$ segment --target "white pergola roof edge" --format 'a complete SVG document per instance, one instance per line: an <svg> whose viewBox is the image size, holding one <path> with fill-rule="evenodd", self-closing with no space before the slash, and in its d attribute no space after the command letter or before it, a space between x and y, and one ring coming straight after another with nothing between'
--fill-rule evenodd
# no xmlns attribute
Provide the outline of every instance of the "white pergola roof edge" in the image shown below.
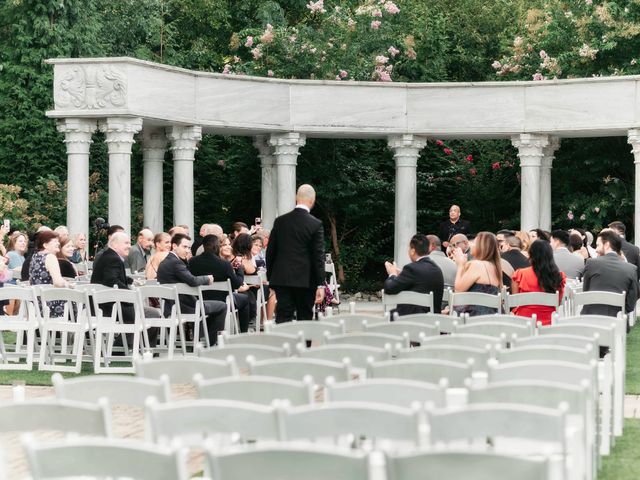
<svg viewBox="0 0 640 480"><path fill-rule="evenodd" d="M200 72L124 57L112 58L51 59L46 62L54 65L54 109L45 113L52 118L142 117L146 125L201 125L205 131L236 135L250 135L280 132L299 132L311 137L384 138L390 135L410 134L441 138L505 138L522 133L542 133L564 137L577 137L626 135L628 130L640 127L640 106L637 101L640 76L621 76L526 82L414 83L393 83L311 80L290 80Z"/></svg>

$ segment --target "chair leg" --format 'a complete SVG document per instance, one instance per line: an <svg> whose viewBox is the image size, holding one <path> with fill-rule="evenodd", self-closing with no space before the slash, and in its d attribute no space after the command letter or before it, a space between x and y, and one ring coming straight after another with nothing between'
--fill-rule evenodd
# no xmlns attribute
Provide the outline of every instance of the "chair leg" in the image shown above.
<svg viewBox="0 0 640 480"><path fill-rule="evenodd" d="M183 355L187 355L186 340L185 334L184 323L183 322L179 322L179 331L180 335L181 347Z"/></svg>
<svg viewBox="0 0 640 480"><path fill-rule="evenodd" d="M99 373L100 369L100 360L102 349L102 333L97 329L95 333L95 337L96 341L95 340L94 357L94 373ZM105 349L105 356L107 352Z"/></svg>
<svg viewBox="0 0 640 480"><path fill-rule="evenodd" d="M49 333L46 329L41 327L41 340L39 360L39 370L43 370L46 364L46 360L48 349L48 339Z"/></svg>
<svg viewBox="0 0 640 480"><path fill-rule="evenodd" d="M82 358L84 351L84 331L77 331L73 333L74 338L73 347L73 351L75 355L76 364L75 373L80 373L82 365Z"/></svg>
<svg viewBox="0 0 640 480"><path fill-rule="evenodd" d="M202 320L198 321L194 321L194 331L193 338L192 351L195 355L196 351L196 346L199 341L199 337L200 333L199 328L200 330L200 324ZM205 329L206 331L206 326Z"/></svg>
<svg viewBox="0 0 640 480"><path fill-rule="evenodd" d="M174 325L170 327L169 328L169 339L167 347L167 356L170 360L171 359L173 358L174 350L176 339L176 326ZM162 330L165 331L164 327Z"/></svg>

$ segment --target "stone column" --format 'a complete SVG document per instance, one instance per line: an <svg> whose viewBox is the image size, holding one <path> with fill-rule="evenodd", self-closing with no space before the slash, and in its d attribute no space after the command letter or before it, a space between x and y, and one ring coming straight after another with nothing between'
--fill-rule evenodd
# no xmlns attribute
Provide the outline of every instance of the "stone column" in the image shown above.
<svg viewBox="0 0 640 480"><path fill-rule="evenodd" d="M560 139L557 137L549 137L549 144L544 149L544 155L541 161L540 188L540 211L539 228L550 231L552 226L552 218L551 214L552 206L551 172L553 161L555 157L555 153L560 145Z"/></svg>
<svg viewBox="0 0 640 480"><path fill-rule="evenodd" d="M520 158L521 174L521 230L528 231L532 229L539 228L540 214L540 172L542 160L544 156L544 149L549 143L547 135L531 134L519 134L521 135L512 137L512 143L518 150L518 157Z"/></svg>
<svg viewBox="0 0 640 480"><path fill-rule="evenodd" d="M58 131L65 134L65 140L67 155L67 218L66 223L71 234L83 233L89 239L89 155L92 135L97 127L96 120L76 118L66 118L58 121Z"/></svg>
<svg viewBox="0 0 640 480"><path fill-rule="evenodd" d="M262 135L254 137L253 143L258 151L261 162L262 179L261 184L261 207L262 225L264 229L271 230L274 221L278 213L277 206L277 174L275 158L267 136Z"/></svg>
<svg viewBox="0 0 640 480"><path fill-rule="evenodd" d="M408 254L409 243L411 238L417 231L417 163L421 150L426 144L426 138L412 135L399 135L388 137L388 146L393 150L396 167L395 209L394 258L397 265L401 268L410 261Z"/></svg>
<svg viewBox="0 0 640 480"><path fill-rule="evenodd" d="M273 148L277 171L277 215L281 215L290 211L295 207L296 181L296 172L297 158L299 154L299 149L305 145L306 141L305 135L297 133L290 132L286 133L271 134L269 143Z"/></svg>
<svg viewBox="0 0 640 480"><path fill-rule="evenodd" d="M190 236L194 239L194 183L193 166L197 146L202 137L202 126L173 126L166 130L167 137L171 143L170 149L173 153L174 168L173 189L173 225L184 224L189 227Z"/></svg>
<svg viewBox="0 0 640 480"><path fill-rule="evenodd" d="M632 152L634 156L635 172L634 205L634 241L635 245L640 245L640 129L632 129L628 131L628 142L632 147Z"/></svg>
<svg viewBox="0 0 640 480"><path fill-rule="evenodd" d="M99 129L105 133L109 156L109 191L108 195L109 203L108 213L109 223L121 225L127 233L131 234L131 166L130 166L132 146L134 142L134 135L142 129L142 118L116 117L109 117L105 120L99 122Z"/></svg>
<svg viewBox="0 0 640 480"><path fill-rule="evenodd" d="M167 139L163 128L145 128L142 133L143 159L143 205L144 225L148 227L155 233L164 231L163 218L163 166L164 158L167 146Z"/></svg>

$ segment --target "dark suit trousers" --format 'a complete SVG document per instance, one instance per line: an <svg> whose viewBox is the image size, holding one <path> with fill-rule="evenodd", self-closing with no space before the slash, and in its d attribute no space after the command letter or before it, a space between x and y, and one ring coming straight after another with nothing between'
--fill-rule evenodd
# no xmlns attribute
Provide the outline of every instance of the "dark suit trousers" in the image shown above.
<svg viewBox="0 0 640 480"><path fill-rule="evenodd" d="M282 323L292 321L295 313L297 320L313 320L313 311L316 289L293 287L282 287L276 286L271 288L275 290L277 299L276 314L276 323Z"/></svg>
<svg viewBox="0 0 640 480"><path fill-rule="evenodd" d="M217 344L217 337L219 332L224 330L227 308L226 302L211 300L204 300L204 306L206 317L206 327L208 332L210 343L213 345Z"/></svg>
<svg viewBox="0 0 640 480"><path fill-rule="evenodd" d="M240 293L234 292L233 295L235 305L238 311L239 328L242 333L244 333L248 331L251 316L250 305L250 298L248 293Z"/></svg>

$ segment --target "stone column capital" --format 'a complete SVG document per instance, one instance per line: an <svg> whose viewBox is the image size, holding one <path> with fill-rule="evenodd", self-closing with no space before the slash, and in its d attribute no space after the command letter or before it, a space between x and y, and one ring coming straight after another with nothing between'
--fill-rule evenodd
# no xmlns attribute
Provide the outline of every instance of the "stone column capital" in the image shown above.
<svg viewBox="0 0 640 480"><path fill-rule="evenodd" d="M269 144L273 149L273 154L278 165L297 165L297 158L300 152L299 151L306 143L306 139L305 135L294 132L288 132L286 133L275 133L270 135Z"/></svg>
<svg viewBox="0 0 640 480"><path fill-rule="evenodd" d="M79 118L64 118L57 121L57 130L65 135L64 144L65 142L68 154L88 154L92 140L92 134L97 130L97 124L96 120Z"/></svg>
<svg viewBox="0 0 640 480"><path fill-rule="evenodd" d="M131 154L131 147L134 142L134 135L142 129L142 118L118 117L109 117L98 122L99 130L106 134L105 142L108 146L109 153L118 153Z"/></svg>
<svg viewBox="0 0 640 480"><path fill-rule="evenodd" d="M544 154L544 150L549 144L549 136L541 134L522 134L511 136L512 143L518 150L518 156L520 159L520 167L540 167L541 165Z"/></svg>
<svg viewBox="0 0 640 480"><path fill-rule="evenodd" d="M634 163L640 164L640 129L630 129L628 132L628 142L632 147L631 151L634 155Z"/></svg>
<svg viewBox="0 0 640 480"><path fill-rule="evenodd" d="M143 162L163 162L164 158L164 154L167 148L168 141L163 128L144 128L142 131L141 139L143 154Z"/></svg>
<svg viewBox="0 0 640 480"><path fill-rule="evenodd" d="M408 134L406 135L396 135L388 137L388 147L393 150L393 152L397 167L417 167L417 162L420 152L425 146L427 141L426 137L422 137Z"/></svg>
<svg viewBox="0 0 640 480"><path fill-rule="evenodd" d="M273 148L269 142L270 140L268 136L264 135L253 136L253 142L254 147L258 150L258 156L261 161L261 166L264 168L272 167L276 164L275 157L273 152Z"/></svg>
<svg viewBox="0 0 640 480"><path fill-rule="evenodd" d="M559 149L561 141L559 137L550 136L548 145L545 147L543 147L543 152L544 156L542 157L541 164L541 168L552 168L553 161L555 158L555 152Z"/></svg>
<svg viewBox="0 0 640 480"><path fill-rule="evenodd" d="M169 140L171 142L170 149L173 153L173 161L193 161L194 159L195 152L202 137L202 127L197 125L191 126L174 126L166 128L166 136Z"/></svg>

